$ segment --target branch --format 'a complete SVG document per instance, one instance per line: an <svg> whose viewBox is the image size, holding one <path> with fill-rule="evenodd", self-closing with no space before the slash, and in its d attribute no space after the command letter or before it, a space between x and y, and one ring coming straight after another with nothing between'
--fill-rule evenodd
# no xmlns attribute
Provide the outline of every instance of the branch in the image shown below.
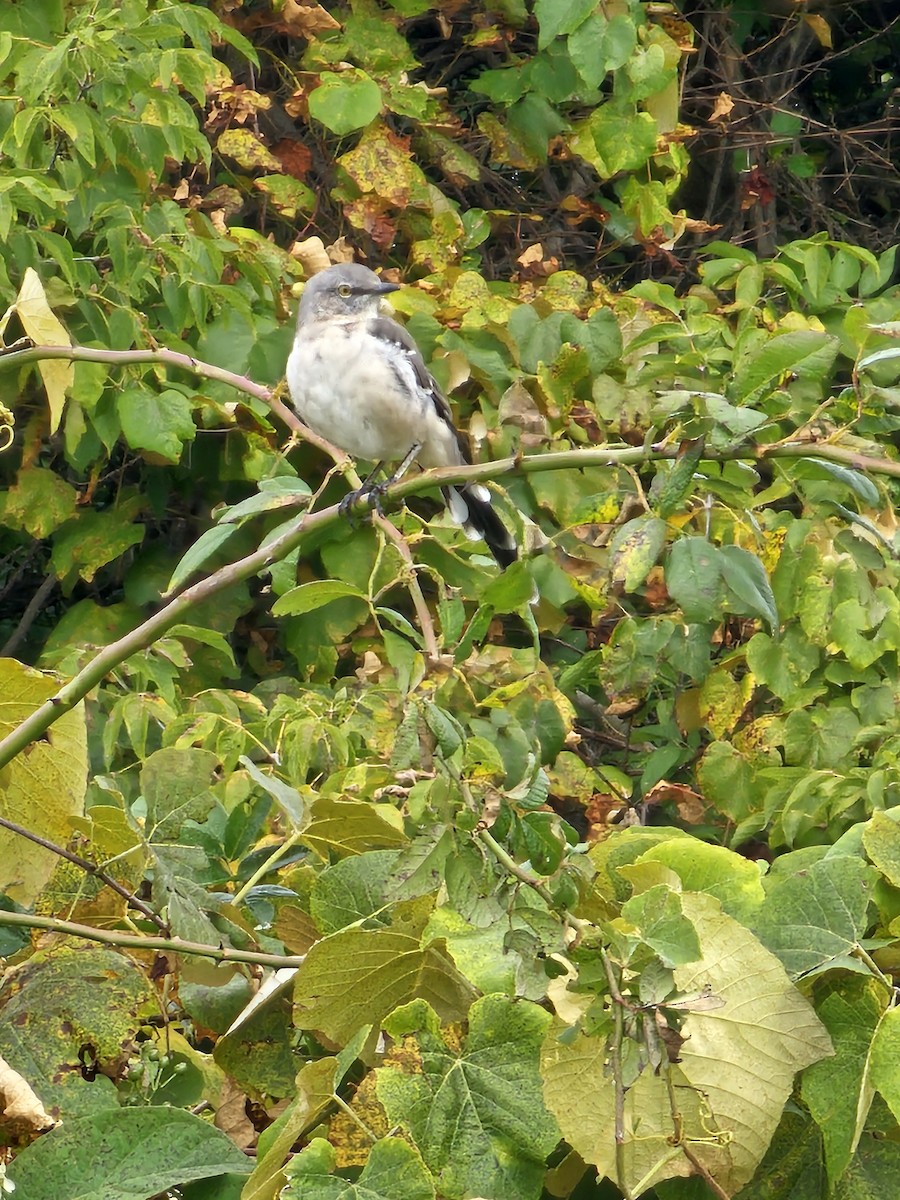
<svg viewBox="0 0 900 1200"><path fill-rule="evenodd" d="M115 351L82 346L39 346L32 343L22 348L22 343L31 339L22 339L9 348L0 348L0 370L48 359L95 362L119 366L146 364L158 364L182 369L201 377L227 384L242 392L266 403L288 428L305 440L322 450L338 463L347 465L350 461L347 455L299 421L295 413L282 403L274 391L246 377L185 354L166 349Z"/></svg>
<svg viewBox="0 0 900 1200"><path fill-rule="evenodd" d="M321 449L343 467L350 463L346 454L302 424L294 413L278 400L276 392L243 376L185 354L165 349L114 351L81 346L21 346L29 339L22 339L9 348L0 348L0 370L46 359L100 362L112 365L159 364L186 370L201 377L225 383L265 403L296 434ZM490 479L514 469L524 473L602 465L632 465L675 458L679 452L677 443L653 447L599 447L503 459L466 468L444 468L427 473L434 485ZM771 447L740 444L720 451L704 450L704 461L763 460L773 458L795 458L818 457L874 473L900 477L900 463L826 442L779 442ZM401 499L422 489L416 485L421 476L415 476L387 493Z"/></svg>
<svg viewBox="0 0 900 1200"><path fill-rule="evenodd" d="M306 956L283 956L190 942L177 938L148 937L109 930L101 930L81 924L31 914L0 911L0 925L42 929L61 934L121 947L192 955L210 958L217 962L238 962L280 968L297 968L303 965Z"/></svg>

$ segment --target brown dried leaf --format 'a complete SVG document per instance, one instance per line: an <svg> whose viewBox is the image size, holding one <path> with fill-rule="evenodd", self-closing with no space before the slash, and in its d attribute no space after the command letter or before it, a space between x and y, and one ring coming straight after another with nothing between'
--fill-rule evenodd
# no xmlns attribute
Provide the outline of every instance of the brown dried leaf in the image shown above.
<svg viewBox="0 0 900 1200"><path fill-rule="evenodd" d="M2 1058L0 1058L0 1106L4 1118L10 1124L27 1130L40 1131L54 1126L56 1122L45 1110L41 1102L27 1081Z"/></svg>
<svg viewBox="0 0 900 1200"><path fill-rule="evenodd" d="M341 24L319 4L304 4L294 0L285 0L281 16L283 23L292 35L310 40L320 33L341 28Z"/></svg>
<svg viewBox="0 0 900 1200"><path fill-rule="evenodd" d="M327 252L321 238L314 236L294 243L289 250L289 254L298 260L304 268L308 278L332 265L332 261Z"/></svg>
<svg viewBox="0 0 900 1200"><path fill-rule="evenodd" d="M711 123L712 122L722 119L727 119L734 107L734 101L726 92L722 91L717 96L714 107L708 119Z"/></svg>

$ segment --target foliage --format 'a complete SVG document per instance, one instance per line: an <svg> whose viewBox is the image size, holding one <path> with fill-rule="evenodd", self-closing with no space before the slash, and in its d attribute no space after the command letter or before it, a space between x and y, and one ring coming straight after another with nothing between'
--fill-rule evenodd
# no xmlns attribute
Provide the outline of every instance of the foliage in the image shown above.
<svg viewBox="0 0 900 1200"><path fill-rule="evenodd" d="M679 94L713 13L674 22L631 0L500 0L491 11L411 0L343 5L37 1L0 10L0 286L7 300L0 365L16 441L0 456L4 650L0 734L37 722L21 745L0 745L0 952L12 961L0 984L0 1076L9 1177L30 1200L74 1195L266 1197L654 1197L856 1195L894 1197L900 1100L895 993L900 928L898 402L896 248L810 228L761 255L734 241L704 241L692 277L651 278L712 216L680 208L696 169ZM277 385L289 346L291 286L315 251L297 226L404 270L396 305L458 408L503 513L529 554L502 574L434 508L427 475L392 486L373 521L340 519L346 482L329 476L321 444L279 447ZM830 26L816 13L779 18L731 7L733 45L797 36L797 63ZM617 292L594 277L601 253L618 269L644 263ZM782 167L799 180L816 155L804 145Z"/></svg>

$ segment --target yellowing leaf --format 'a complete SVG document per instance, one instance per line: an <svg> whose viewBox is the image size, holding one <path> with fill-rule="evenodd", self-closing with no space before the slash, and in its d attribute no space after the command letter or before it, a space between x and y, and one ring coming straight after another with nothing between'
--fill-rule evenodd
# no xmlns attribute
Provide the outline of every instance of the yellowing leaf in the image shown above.
<svg viewBox="0 0 900 1200"><path fill-rule="evenodd" d="M38 346L71 346L71 340L65 328L50 308L40 278L30 266L25 272L15 306L16 312L27 336ZM74 365L70 360L41 360L38 365L47 395L50 409L50 432L55 433L60 424L67 391L71 386L74 378Z"/></svg>
<svg viewBox="0 0 900 1200"><path fill-rule="evenodd" d="M42 738L29 746L0 771L0 814L55 843L66 844L70 831L70 816L82 813L87 779L87 749L83 706L79 705L58 719ZM5 829L0 829L0 888L19 904L31 905L59 862L57 855ZM0 736L5 736L59 689L58 680L10 659L0 660Z"/></svg>
<svg viewBox="0 0 900 1200"><path fill-rule="evenodd" d="M688 1006L680 1064L671 1066L684 1134L697 1158L730 1196L752 1177L769 1144L798 1071L832 1053L830 1038L810 1005L792 985L779 961L740 924L723 913L714 898L695 893L684 893L681 906L700 938L702 958L675 971L675 984L680 992L698 996L708 991L723 1003L712 1009ZM615 1142L615 1090L609 1077L606 1038L580 1035L573 1041L560 1041L561 1026L555 1025L545 1039L542 1063L545 1102L560 1124L564 1138L601 1174L618 1175ZM625 1096L625 1142L621 1158L625 1177L618 1182L631 1188L694 1173L688 1158L672 1155L673 1115L664 1079L645 1069Z"/></svg>

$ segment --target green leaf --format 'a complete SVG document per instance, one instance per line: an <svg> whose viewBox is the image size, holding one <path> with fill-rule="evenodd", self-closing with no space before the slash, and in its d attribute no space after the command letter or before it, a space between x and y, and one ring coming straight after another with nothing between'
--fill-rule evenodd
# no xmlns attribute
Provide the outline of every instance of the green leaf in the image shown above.
<svg viewBox="0 0 900 1200"><path fill-rule="evenodd" d="M540 28L538 43L539 50L547 47L553 40L561 35L573 33L596 9L595 0L535 0L534 13Z"/></svg>
<svg viewBox="0 0 900 1200"><path fill-rule="evenodd" d="M19 973L18 986L0 1013L0 1056L30 1083L48 1113L65 1120L116 1107L116 1093L103 1074L89 1084L71 1064L77 1062L80 1046L90 1043L100 1064L117 1063L127 1056L137 1032L155 1005L154 991L137 967L121 953L80 943L49 954L45 951L32 955Z"/></svg>
<svg viewBox="0 0 900 1200"><path fill-rule="evenodd" d="M435 1192L431 1177L416 1150L400 1137L386 1137L379 1140L372 1146L360 1176L352 1183L335 1175L336 1153L333 1147L322 1138L315 1138L298 1154L293 1157L287 1168L288 1186L278 1193L282 1200L434 1200Z"/></svg>
<svg viewBox="0 0 900 1200"><path fill-rule="evenodd" d="M816 1010L832 1040L836 1055L811 1066L803 1075L800 1094L822 1131L827 1172L832 1185L841 1177L849 1164L871 1104L872 1084L867 1077L870 1046L878 1029L890 1015L886 1011L890 999L883 984L875 979L847 976L816 995ZM893 1075L898 1077L895 1058Z"/></svg>
<svg viewBox="0 0 900 1200"><path fill-rule="evenodd" d="M118 408L122 431L129 445L134 449L144 450L169 462L177 463L181 460L184 444L193 441L196 434L191 404L181 392L169 388L157 394L145 388L131 388L119 397Z"/></svg>
<svg viewBox="0 0 900 1200"><path fill-rule="evenodd" d="M778 628L779 621L775 600L769 580L762 562L754 555L738 546L728 545L720 549L721 576L732 595L739 602L740 608L731 601L734 610L742 615L758 616L765 620L773 631Z"/></svg>
<svg viewBox="0 0 900 1200"><path fill-rule="evenodd" d="M364 72L355 68L337 73L328 73L321 80L321 84L309 94L309 110L312 117L338 136L342 136L369 125L378 115L382 107L382 95L377 83Z"/></svg>
<svg viewBox="0 0 900 1200"><path fill-rule="evenodd" d="M376 1072L377 1094L391 1123L404 1125L435 1178L439 1193L451 1200L472 1196L490 1196L494 1200L536 1200L540 1196L547 1157L560 1136L555 1122L544 1107L538 1061L542 1034L550 1018L539 1006L501 996L487 996L474 1003L469 1011L468 1034L462 1045L443 1037L436 1012L422 999L395 1012L385 1023L385 1030L401 1045Z"/></svg>
<svg viewBox="0 0 900 1200"><path fill-rule="evenodd" d="M359 855L346 858L326 868L316 879L310 898L310 914L323 934L330 934L359 922L363 929L387 922L367 920L388 908L385 898L398 856L397 850L382 851L369 851Z"/></svg>
<svg viewBox="0 0 900 1200"><path fill-rule="evenodd" d="M703 537L685 537L678 540L670 548L665 565L665 577L666 587L673 600L679 605L687 621L705 622L719 618L724 593L722 576L723 564L720 550Z"/></svg>
<svg viewBox="0 0 900 1200"><path fill-rule="evenodd" d="M275 616L300 615L313 611L335 600L350 597L366 602L366 595L353 586L338 580L319 580L303 584L287 592L276 601L272 610Z"/></svg>
<svg viewBox="0 0 900 1200"><path fill-rule="evenodd" d="M637 859L637 863L659 862L666 866L678 876L685 891L705 893L716 898L725 913L744 923L749 923L764 903L765 897L759 870L756 864L721 846L715 846L695 840L671 839L648 850Z"/></svg>
<svg viewBox="0 0 900 1200"><path fill-rule="evenodd" d="M820 472L838 481L847 487L867 505L874 507L880 503L879 489L868 476L859 471L820 458L809 458L796 463L796 475L802 478L805 473L802 468L813 466Z"/></svg>
<svg viewBox="0 0 900 1200"><path fill-rule="evenodd" d="M208 1122L185 1111L168 1107L120 1108L82 1118L71 1118L36 1141L19 1154L7 1173L21 1195L33 1200L82 1200L89 1195L94 1200L145 1200L191 1181L234 1174L248 1175L252 1164L227 1137Z"/></svg>
<svg viewBox="0 0 900 1200"><path fill-rule="evenodd" d="M761 941L779 957L794 977L821 970L836 962L846 967L850 953L864 935L868 925L867 912L875 871L857 857L841 857L824 858L807 868L775 880L755 921L754 928Z"/></svg>
<svg viewBox="0 0 900 1200"><path fill-rule="evenodd" d="M648 113L620 110L608 102L595 111L589 120L589 128L599 159L593 163L603 178L608 178L621 172L637 171L646 164L656 152L658 133L656 123Z"/></svg>
<svg viewBox="0 0 900 1200"><path fill-rule="evenodd" d="M737 366L733 380L733 394L741 403L753 403L766 396L794 375L822 383L831 369L839 349L839 339L828 334L809 330L800 330L776 336L756 349Z"/></svg>
<svg viewBox="0 0 900 1200"><path fill-rule="evenodd" d="M693 926L683 913L679 896L665 885L660 884L640 893L624 904L622 908L622 918L638 928L641 939L654 950L666 967L681 966L699 959L701 955L700 944Z"/></svg>
<svg viewBox="0 0 900 1200"><path fill-rule="evenodd" d="M236 528L225 525L216 525L205 531L189 549L182 558L174 571L166 589L167 593L173 593L180 589L187 580L213 557L236 534Z"/></svg>
<svg viewBox="0 0 900 1200"><path fill-rule="evenodd" d="M286 476L281 476L274 479L265 479L260 481L258 493L237 504L216 511L216 516L219 523L238 523L254 515L264 512L276 511L282 508L298 508L311 494L310 488L304 481Z"/></svg>
<svg viewBox="0 0 900 1200"><path fill-rule="evenodd" d="M378 1025L396 1008L416 998L429 1002L446 1021L463 1020L475 995L472 985L461 975L440 940L421 946L417 938L387 930L345 930L321 939L313 945L295 979L295 1022L299 1028L315 1030L341 1046L364 1024Z"/></svg>
<svg viewBox="0 0 900 1200"><path fill-rule="evenodd" d="M184 825L188 820L200 823L205 820L216 801L210 789L219 763L218 755L208 750L192 747L164 747L145 758L140 773L140 786L147 805L147 837L156 842L177 841Z"/></svg>
<svg viewBox="0 0 900 1200"><path fill-rule="evenodd" d="M609 71L615 71L627 62L635 48L637 31L634 20L628 15L620 13L609 19L596 12L584 21L568 38L567 47L572 61L578 72L590 88L599 87Z"/></svg>
<svg viewBox="0 0 900 1200"><path fill-rule="evenodd" d="M617 530L610 543L610 575L613 582L621 584L626 592L633 592L644 583L650 570L658 559L665 544L667 522L651 514L645 514L629 521Z"/></svg>
<svg viewBox="0 0 900 1200"><path fill-rule="evenodd" d="M36 539L46 538L67 520L75 515L78 492L53 471L36 466L30 466L19 471L15 485L4 494L0 518L4 525L25 530Z"/></svg>

